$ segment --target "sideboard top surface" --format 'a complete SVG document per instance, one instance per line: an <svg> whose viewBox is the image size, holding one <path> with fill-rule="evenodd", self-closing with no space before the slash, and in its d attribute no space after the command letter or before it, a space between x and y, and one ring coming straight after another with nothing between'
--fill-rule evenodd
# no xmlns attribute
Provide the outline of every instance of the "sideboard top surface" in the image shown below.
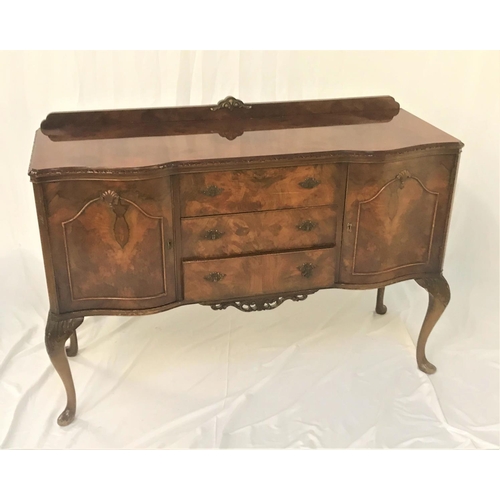
<svg viewBox="0 0 500 500"><path fill-rule="evenodd" d="M442 147L459 150L463 145L459 140L398 107L395 117L385 121L324 126L312 126L289 128L279 128L263 130L246 130L237 137L229 139L217 133L187 133L175 135L88 139L53 140L40 129L36 133L29 173L32 179L62 172L72 174L83 169L96 170L104 169L108 172L162 165L208 162L212 160L222 160L270 157L285 158L297 155L311 156L337 152L356 153L366 156L429 147ZM246 122L252 123L251 116Z"/></svg>

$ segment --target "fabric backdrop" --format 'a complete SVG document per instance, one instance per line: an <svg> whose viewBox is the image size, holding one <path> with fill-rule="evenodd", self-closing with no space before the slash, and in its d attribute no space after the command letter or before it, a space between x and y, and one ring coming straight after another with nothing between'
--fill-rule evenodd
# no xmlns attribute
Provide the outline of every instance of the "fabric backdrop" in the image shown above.
<svg viewBox="0 0 500 500"><path fill-rule="evenodd" d="M334 52L223 51L219 52L0 52L0 181L0 448L499 448L498 225L498 201L500 150L500 56L498 52ZM59 428L54 421L66 402L63 387L45 352L43 338L48 302L33 194L27 173L35 131L48 113L54 111L211 104L230 94L246 102L393 95L402 107L465 142L460 165L444 268L453 295L450 304L426 345L429 358L439 369L430 377L416 369L415 344L427 304L427 293L411 281L386 288L387 315L374 315L375 291L322 291L299 303L286 303L274 311L245 314L231 308L221 313L202 306L188 306L148 317L88 317L79 331L80 353L70 361L78 397L77 420L68 428Z"/></svg>

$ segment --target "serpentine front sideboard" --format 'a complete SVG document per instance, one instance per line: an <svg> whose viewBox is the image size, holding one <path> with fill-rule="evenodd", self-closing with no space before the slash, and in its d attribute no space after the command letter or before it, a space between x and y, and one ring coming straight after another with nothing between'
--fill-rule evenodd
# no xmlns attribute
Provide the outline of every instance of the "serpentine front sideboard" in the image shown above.
<svg viewBox="0 0 500 500"><path fill-rule="evenodd" d="M429 293L429 305L416 346L418 368L431 375L436 369L425 357L426 340L448 303L451 293L442 272L446 238L462 142L403 110L391 96L365 98L247 104L230 96L213 106L200 106L49 114L36 133L29 174L33 182L50 304L45 337L47 352L67 391L67 405L57 422L65 426L74 419L76 407L75 389L67 357L76 355L78 348L76 330L86 315L136 315L160 312L184 304L199 303L220 310L232 306L246 312L274 309L288 299L299 301L322 288L377 289L376 313L385 314L384 286L412 278Z"/></svg>

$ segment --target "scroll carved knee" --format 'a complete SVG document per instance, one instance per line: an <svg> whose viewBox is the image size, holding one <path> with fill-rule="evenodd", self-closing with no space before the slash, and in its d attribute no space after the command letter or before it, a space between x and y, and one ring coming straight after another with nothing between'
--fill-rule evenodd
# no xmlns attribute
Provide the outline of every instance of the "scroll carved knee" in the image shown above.
<svg viewBox="0 0 500 500"><path fill-rule="evenodd" d="M435 373L436 367L426 359L425 348L428 337L450 301L451 294L449 286L445 278L442 275L437 277L421 278L415 280L419 285L428 291L429 295L429 303L426 315L421 328L417 343L417 361L419 369L428 374Z"/></svg>
<svg viewBox="0 0 500 500"><path fill-rule="evenodd" d="M53 365L60 377L65 387L67 398L67 404L65 409L58 418L57 423L62 426L67 425L73 421L76 410L76 397L74 385L65 349L65 344L68 338L73 335L76 337L76 329L83 323L83 318L75 318L63 320L59 320L49 313L46 327L45 338L46 350ZM75 349L75 345L73 343L73 353ZM71 344L69 350L72 350Z"/></svg>

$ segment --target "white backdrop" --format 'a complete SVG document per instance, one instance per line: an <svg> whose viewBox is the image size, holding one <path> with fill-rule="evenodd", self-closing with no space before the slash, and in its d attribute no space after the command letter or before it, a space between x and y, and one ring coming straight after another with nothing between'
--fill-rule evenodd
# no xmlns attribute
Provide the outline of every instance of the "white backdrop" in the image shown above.
<svg viewBox="0 0 500 500"><path fill-rule="evenodd" d="M495 448L499 447L498 200L500 153L500 54L496 52L279 52L273 51L177 52L0 52L0 174L0 448L434 448ZM78 398L77 421L65 429L54 424L65 403L63 388L44 351L43 334L48 304L33 194L27 173L34 133L45 116L53 111L166 106L214 103L229 94L248 102L382 95L393 95L403 108L464 141L444 270L452 291L451 303L428 341L427 354L439 371L430 378L416 369L415 344L427 304L427 294L412 281L391 286L386 290L387 315L374 315L375 291L321 291L301 303L286 303L272 312L244 314L232 309L220 313L201 306L190 306L143 318L88 317L79 330L80 352L71 362Z"/></svg>

